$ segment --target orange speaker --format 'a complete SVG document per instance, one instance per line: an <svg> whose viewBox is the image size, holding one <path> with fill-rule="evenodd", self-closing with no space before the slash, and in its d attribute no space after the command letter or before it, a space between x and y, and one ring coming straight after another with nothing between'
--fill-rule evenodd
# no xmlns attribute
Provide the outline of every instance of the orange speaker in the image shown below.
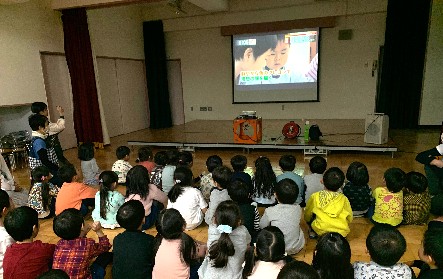
<svg viewBox="0 0 443 279"><path fill-rule="evenodd" d="M234 143L238 143L255 144L261 141L262 137L262 118L252 119L246 119L240 118L234 120L233 123Z"/></svg>

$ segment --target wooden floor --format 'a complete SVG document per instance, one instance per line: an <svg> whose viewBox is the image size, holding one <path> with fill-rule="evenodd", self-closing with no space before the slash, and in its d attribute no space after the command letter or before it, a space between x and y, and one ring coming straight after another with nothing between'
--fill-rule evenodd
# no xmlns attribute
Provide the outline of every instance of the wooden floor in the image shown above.
<svg viewBox="0 0 443 279"><path fill-rule="evenodd" d="M439 129L422 129L418 130L393 130L389 132L392 140L398 146L399 151L395 153L395 157L391 158L390 153L344 152L332 152L327 156L328 167L337 166L345 172L350 163L354 161L361 161L367 165L370 176L370 184L373 188L382 185L384 171L391 167L398 167L408 172L413 170L423 172L423 166L414 160L416 153L437 146L439 135ZM348 236L352 251L352 261L359 260L368 261L369 257L366 252L365 241L367 234L372 226L369 221L363 218L358 218L351 223L351 232ZM111 145L107 146L102 150L98 150L95 157L101 169L110 170L115 158L115 149L121 145L127 145L127 141L151 134L149 129L136 132L116 137L111 139ZM291 153L297 158L296 171L301 175L309 173L308 161L303 161L302 151L289 151L263 150L259 149L245 155L248 159L248 166L252 166L255 159L259 156L268 156L274 166L278 168L278 160L281 155ZM218 154L228 166L230 158L234 155L242 152L237 149L213 149L196 149L193 170L195 176L206 170L205 163L207 157L214 154ZM417 259L417 252L420 245L425 226L404 226L400 228L408 243L407 251L402 258L402 262ZM37 238L45 242L56 243L59 239L52 231L52 220L42 220L40 224L40 231ZM311 264L313 251L316 244L315 240L307 239L306 247L294 257ZM14 171L14 175L21 186L29 187L29 174L27 168L19 168ZM202 225L192 231L188 232L191 236L200 241L207 241L207 226ZM80 162L77 158L77 148L64 151L66 156L80 171ZM112 240L122 229L105 230L105 234ZM130 163L134 165L137 154L137 147L131 154ZM146 232L155 236L155 230L151 229ZM303 221L302 226L306 234L307 225ZM96 238L94 234L90 232L89 237ZM163 137L169 137L166 131ZM121 186L118 191L124 192ZM158 151L158 147L153 150ZM91 221L90 217L87 222Z"/></svg>

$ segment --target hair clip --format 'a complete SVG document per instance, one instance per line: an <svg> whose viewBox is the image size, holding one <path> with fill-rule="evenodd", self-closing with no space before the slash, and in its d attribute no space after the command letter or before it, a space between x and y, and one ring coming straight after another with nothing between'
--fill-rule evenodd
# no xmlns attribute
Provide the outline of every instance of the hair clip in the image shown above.
<svg viewBox="0 0 443 279"><path fill-rule="evenodd" d="M41 179L41 181L44 181L46 178L46 176L42 176Z"/></svg>
<svg viewBox="0 0 443 279"><path fill-rule="evenodd" d="M177 179L175 181L176 185L177 184L181 183L181 180Z"/></svg>
<svg viewBox="0 0 443 279"><path fill-rule="evenodd" d="M103 183L103 179L101 179L100 178L99 183Z"/></svg>
<svg viewBox="0 0 443 279"><path fill-rule="evenodd" d="M232 227L228 225L219 225L217 228L217 230L221 233L226 233L228 234L232 233Z"/></svg>

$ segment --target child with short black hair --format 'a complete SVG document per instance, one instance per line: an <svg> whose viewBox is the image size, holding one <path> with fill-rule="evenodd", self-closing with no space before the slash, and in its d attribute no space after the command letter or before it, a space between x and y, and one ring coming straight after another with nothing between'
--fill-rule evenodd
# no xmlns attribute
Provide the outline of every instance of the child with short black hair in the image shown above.
<svg viewBox="0 0 443 279"><path fill-rule="evenodd" d="M153 184L162 191L162 172L168 161L166 151L159 151L155 154L154 159L154 161L156 165L150 173L150 178L151 184Z"/></svg>
<svg viewBox="0 0 443 279"><path fill-rule="evenodd" d="M240 209L242 220L242 224L247 228L249 233L251 236L251 243L255 243L257 235L260 230L260 216L255 203L251 203L250 194L247 184L240 180L234 180L228 187L228 193L231 199L236 202Z"/></svg>
<svg viewBox="0 0 443 279"><path fill-rule="evenodd" d="M227 200L220 203L216 209L214 216L214 222L209 225L207 246L209 247L209 251L206 256L201 266L198 271L198 275L203 279L208 278L227 278L238 279L242 278L243 263L245 259L245 254L246 250L249 245L251 238L246 228L241 223L241 219L239 207L232 200Z"/></svg>
<svg viewBox="0 0 443 279"><path fill-rule="evenodd" d="M108 253L111 247L109 240L102 230L100 222L95 222L90 226L84 224L83 216L79 210L71 208L65 210L60 214L54 218L53 227L55 234L61 238L56 245L54 253L53 268L63 270L72 278L91 278L93 273L95 278L104 278L106 266L112 262L112 253ZM99 240L99 244L90 238L86 238L87 233L92 229L96 233ZM91 260L97 258L90 267Z"/></svg>
<svg viewBox="0 0 443 279"><path fill-rule="evenodd" d="M49 270L53 257L55 246L54 244L43 243L39 240L34 240L39 231L38 214L34 209L26 206L22 206L14 209L8 212L4 220L4 225L8 234L17 242L9 246L6 250L3 262L3 278L15 278L32 279Z"/></svg>
<svg viewBox="0 0 443 279"><path fill-rule="evenodd" d="M356 261L353 265L354 269L354 275L355 279L381 279L387 278L410 279L412 275L412 271L406 264L398 262L406 250L406 241L402 234L394 227L387 225L380 224L375 226L371 229L366 241L366 247L372 260L369 263Z"/></svg>
<svg viewBox="0 0 443 279"><path fill-rule="evenodd" d="M178 164L179 156L179 152L176 150L170 150L166 151L167 158L167 162L162 172L162 189L167 195L172 188L175 184L174 177L174 173L176 168Z"/></svg>
<svg viewBox="0 0 443 279"><path fill-rule="evenodd" d="M312 265L322 279L354 279L354 270L351 261L351 250L348 240L338 233L333 232L324 234L319 238L313 255Z"/></svg>
<svg viewBox="0 0 443 279"><path fill-rule="evenodd" d="M68 208L74 208L80 210L84 217L89 211L89 206L95 206L95 200L94 200L97 190L85 184L76 181L77 179L77 172L74 166L70 164L66 164L60 168L59 173L60 177L64 183L57 196L57 201L55 207L55 214L58 215L63 211Z"/></svg>
<svg viewBox="0 0 443 279"><path fill-rule="evenodd" d="M48 168L53 176L51 183L55 184L60 187L62 183L58 177L57 172L59 168L57 155L53 147L47 146L46 141L47 135L49 128L48 129L49 122L46 116L38 114L34 114L29 117L29 124L32 130L32 136L28 160L31 171L38 166L44 165Z"/></svg>
<svg viewBox="0 0 443 279"><path fill-rule="evenodd" d="M305 189L304 200L305 205L313 193L318 192L324 190L324 186L322 182L323 174L326 170L327 166L327 162L325 158L321 156L314 156L309 162L309 166L311 174L305 175L304 178Z"/></svg>
<svg viewBox="0 0 443 279"><path fill-rule="evenodd" d="M421 225L427 223L429 218L431 205L431 199L428 190L428 182L426 177L422 174L418 172L413 172L406 173L406 182L405 187L403 191L403 219L402 224L410 224Z"/></svg>
<svg viewBox="0 0 443 279"><path fill-rule="evenodd" d="M418 277L418 279L438 279L443 278L443 229L429 229L424 233L423 241L418 253L420 258L428 267L427 269L422 268Z"/></svg>
<svg viewBox="0 0 443 279"><path fill-rule="evenodd" d="M113 229L119 226L116 219L117 212L121 205L125 202L125 198L119 191L115 190L117 186L118 178L117 174L112 171L103 171L99 177L99 182L100 190L96 193L95 198L95 206L92 212L92 217L94 221L99 221L103 228Z"/></svg>
<svg viewBox="0 0 443 279"><path fill-rule="evenodd" d="M266 207L274 205L276 202L274 194L275 190L276 183L276 177L271 164L269 158L261 156L255 160L255 172L253 182L253 189L252 199L260 206Z"/></svg>
<svg viewBox="0 0 443 279"><path fill-rule="evenodd" d="M146 147L141 147L138 151L138 157L136 161L137 164L142 165L148 170L150 174L151 174L156 165L152 160L153 159L153 155L152 151L150 147L144 146Z"/></svg>
<svg viewBox="0 0 443 279"><path fill-rule="evenodd" d="M11 244L15 243L14 239L8 234L4 226L4 222L5 216L8 212L8 211L12 209L11 205L11 201L6 191L0 189L0 278L3 278L3 261L6 250Z"/></svg>
<svg viewBox="0 0 443 279"><path fill-rule="evenodd" d="M248 190L249 188L252 195L253 187L252 180L250 175L243 171L246 169L247 165L247 158L243 155L236 155L231 158L230 162L233 169L232 180L232 181L239 180L243 181L248 186Z"/></svg>
<svg viewBox="0 0 443 279"><path fill-rule="evenodd" d="M94 144L90 142L87 142L80 145L78 149L78 157L81 162L81 168L83 176L83 183L87 185L99 185L99 175L101 171L98 166L95 157L94 159L95 148Z"/></svg>
<svg viewBox="0 0 443 279"><path fill-rule="evenodd" d="M177 167L186 167L191 168L193 165L193 156L191 152L189 151L180 151L178 155L178 162Z"/></svg>
<svg viewBox="0 0 443 279"><path fill-rule="evenodd" d="M211 192L209 204L208 209L205 214L205 222L209 225L213 223L212 219L214 215L216 209L218 205L222 202L228 200L232 200L229 196L227 188L231 180L232 175L232 171L228 167L224 166L221 166L214 169L212 173L212 176L215 186L214 190Z"/></svg>
<svg viewBox="0 0 443 279"><path fill-rule="evenodd" d="M130 151L129 147L125 146L119 146L116 150L116 154L117 160L112 166L111 170L117 173L118 177L118 183L122 185L126 185L126 177L128 172L132 167L132 165L128 162L130 158Z"/></svg>
<svg viewBox="0 0 443 279"><path fill-rule="evenodd" d="M332 167L325 172L323 179L325 190L314 193L310 198L305 209L304 215L305 221L309 224L312 229L310 232L310 237L315 239L316 235L322 235L328 232L336 232L345 237L350 232L349 223L351 223L353 219L352 209L350 205L349 201L345 195L339 192L339 190L343 185L345 177L344 173L338 167Z"/></svg>
<svg viewBox="0 0 443 279"><path fill-rule="evenodd" d="M206 162L206 166L209 173L207 174L203 173L199 176L201 177L200 184L200 191L201 191L206 202L209 203L210 196L211 192L215 187L214 181L213 181L212 177L212 173L214 169L223 165L222 160L219 155L212 155L207 158Z"/></svg>
<svg viewBox="0 0 443 279"><path fill-rule="evenodd" d="M320 277L316 270L313 267L306 263L302 261L294 260L283 267L277 277L277 279L295 279L293 278L302 279L320 279Z"/></svg>
<svg viewBox="0 0 443 279"><path fill-rule="evenodd" d="M141 228L145 219L145 211L141 202L135 200L131 200L124 203L117 211L117 220L120 226L126 230L119 234L114 238L113 247L113 256L112 277L115 279L125 278L144 279L152 278L152 270L154 262L154 254L153 250L154 246L154 237L141 231Z"/></svg>
<svg viewBox="0 0 443 279"><path fill-rule="evenodd" d="M300 221L302 217L302 210L299 204L294 203L298 196L298 187L292 179L286 178L279 181L275 189L275 194L278 204L274 206L266 208L260 222L260 226L262 229L270 225L278 227L284 233L285 247L286 253L290 254L290 255L298 253L305 246L305 239L304 234L300 226ZM289 219L288 216L292 216Z"/></svg>
<svg viewBox="0 0 443 279"><path fill-rule="evenodd" d="M55 213L55 200L57 196L59 191L58 187L49 182L50 177L50 173L48 169L44 166L39 166L32 171L32 175L34 183L31 188L28 199L28 206L34 209L38 212L38 218L43 219L52 217Z"/></svg>
<svg viewBox="0 0 443 279"><path fill-rule="evenodd" d="M367 168L363 163L359 162L352 162L348 168L346 175L348 181L343 188L343 193L348 199L351 205L353 212L354 217L361 217L365 215L373 204L372 190L368 184L369 180L369 174Z"/></svg>
<svg viewBox="0 0 443 279"><path fill-rule="evenodd" d="M293 180L298 188L298 195L296 199L295 203L300 204L301 204L303 198L304 188L305 188L303 178L299 175L295 173L294 172L296 164L296 158L292 155L283 155L279 160L279 165L283 172L283 173L276 177L276 181L278 182L284 179L289 179Z"/></svg>
<svg viewBox="0 0 443 279"><path fill-rule="evenodd" d="M205 244L196 241L184 232L186 223L179 211L173 208L169 208L161 212L157 221L156 226L158 233L155 240L154 254L155 256L155 263L152 274L154 278L183 278L198 279L197 271L200 265L198 258L204 257L206 253L207 248Z"/></svg>
<svg viewBox="0 0 443 279"><path fill-rule="evenodd" d="M185 229L190 230L194 229L200 225L204 219L204 215L207 210L208 205L204 199L202 193L197 189L193 187L193 177L191 169L187 167L180 166L175 169L174 178L176 182L173 188L169 191L168 196L169 199L168 204L168 208L173 208L178 210L185 220L186 225Z"/></svg>
<svg viewBox="0 0 443 279"><path fill-rule="evenodd" d="M243 271L243 278L254 279L271 279L276 278L283 266L288 262L292 261L292 257L285 254L285 241L283 233L278 227L272 226L268 226L261 231L258 235L256 244L248 248L245 258L245 265Z"/></svg>
<svg viewBox="0 0 443 279"><path fill-rule="evenodd" d="M392 226L396 226L400 225L403 219L403 192L402 190L405 184L405 174L400 168L391 168L385 171L384 176L385 187L377 187L373 192L373 196L375 200L375 206L373 215L368 214L372 222L376 224L387 224Z"/></svg>

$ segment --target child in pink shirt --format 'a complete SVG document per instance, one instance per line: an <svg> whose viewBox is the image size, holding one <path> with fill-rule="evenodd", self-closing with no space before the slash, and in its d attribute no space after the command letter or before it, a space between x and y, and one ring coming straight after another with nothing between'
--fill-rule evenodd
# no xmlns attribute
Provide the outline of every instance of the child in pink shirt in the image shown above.
<svg viewBox="0 0 443 279"><path fill-rule="evenodd" d="M154 250L155 256L155 263L152 275L152 279L165 278L181 278L185 279L190 278L198 278L197 271L201 263L196 259L203 257L206 253L206 244L197 242L184 232L186 225L185 221L178 210L170 208L165 210L159 215L157 224L156 226L158 233Z"/></svg>

